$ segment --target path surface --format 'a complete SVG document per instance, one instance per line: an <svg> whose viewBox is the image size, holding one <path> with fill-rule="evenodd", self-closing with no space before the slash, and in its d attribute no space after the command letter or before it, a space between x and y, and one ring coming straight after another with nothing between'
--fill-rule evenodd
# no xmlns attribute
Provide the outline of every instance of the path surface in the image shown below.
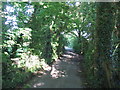
<svg viewBox="0 0 120 90"><path fill-rule="evenodd" d="M28 82L27 85L30 85L30 87L35 88L84 88L83 83L82 85L83 78L81 74L82 74L82 71L80 69L80 62L81 58L80 60L81 57L78 55L70 51L66 51L66 53L57 61L52 65L52 67L51 71L48 72L43 74L44 75L38 75Z"/></svg>

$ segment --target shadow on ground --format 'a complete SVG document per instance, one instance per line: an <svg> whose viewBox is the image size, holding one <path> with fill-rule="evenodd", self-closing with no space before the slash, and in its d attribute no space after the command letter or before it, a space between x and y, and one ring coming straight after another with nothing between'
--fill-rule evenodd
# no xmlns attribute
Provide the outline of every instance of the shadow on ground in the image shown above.
<svg viewBox="0 0 120 90"><path fill-rule="evenodd" d="M79 55L71 51L66 51L65 54L64 54L51 66L51 70L47 72L42 72L42 76L41 74L39 75L38 75L28 82L26 85L28 85L32 88L84 88L84 86L82 82L83 80L83 78L81 74L82 72L79 66L80 64L81 59L82 61L82 57Z"/></svg>

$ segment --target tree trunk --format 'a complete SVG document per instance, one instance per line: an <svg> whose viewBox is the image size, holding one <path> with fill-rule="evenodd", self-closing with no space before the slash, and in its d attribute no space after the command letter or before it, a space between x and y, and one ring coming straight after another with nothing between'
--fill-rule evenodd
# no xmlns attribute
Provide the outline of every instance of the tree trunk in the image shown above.
<svg viewBox="0 0 120 90"><path fill-rule="evenodd" d="M118 45L118 54L117 63L116 61L117 65L117 74L116 78L118 82L116 83L119 83L120 77L120 73L119 75L120 69L119 71L120 65L120 2L118 2L116 3L117 9L117 13L116 11L117 15L116 13L117 16L116 21L117 19L116 25L117 29L117 33L118 43L117 41ZM118 86L120 87L119 84Z"/></svg>
<svg viewBox="0 0 120 90"><path fill-rule="evenodd" d="M119 2L115 4L117 4L117 21L116 25L117 29L117 35L118 33L117 37L118 35L118 41L119 39L118 44L119 42L118 51L118 60L120 64L120 2Z"/></svg>
<svg viewBox="0 0 120 90"><path fill-rule="evenodd" d="M97 56L95 57L96 59L95 58L97 65L97 75L99 83L99 86L97 87L112 87L110 79L111 77L110 63L111 59L110 55L111 45L111 36L113 28L113 23L112 25L113 19L112 20L113 15L112 8L112 3L98 3L97 8L97 12L96 27L96 50Z"/></svg>
<svg viewBox="0 0 120 90"><path fill-rule="evenodd" d="M44 52L45 57L43 57L47 59L47 63L50 64L52 59L52 49L51 40L51 36L50 29L48 29L46 33L46 37L45 50L45 54Z"/></svg>

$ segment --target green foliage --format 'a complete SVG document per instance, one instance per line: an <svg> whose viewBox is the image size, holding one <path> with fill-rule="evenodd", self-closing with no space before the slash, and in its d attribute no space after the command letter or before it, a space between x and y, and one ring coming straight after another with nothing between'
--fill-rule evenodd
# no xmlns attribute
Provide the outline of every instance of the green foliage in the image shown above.
<svg viewBox="0 0 120 90"><path fill-rule="evenodd" d="M81 43L80 43L78 38L76 38L73 43L74 43L73 48L74 49L76 53L80 54L81 52Z"/></svg>
<svg viewBox="0 0 120 90"><path fill-rule="evenodd" d="M3 70L2 74L3 78L2 76L3 82L3 87L8 88L13 88L19 85L20 84L21 84L28 79L31 74L31 73L28 72L34 72L36 69L41 68L39 63L34 60L34 63L37 63L37 65L33 65L33 63L29 63L27 58L31 54L27 53L30 49L28 48L30 41L29 41L31 38L31 30L27 28L19 28L21 29L9 30L6 34L6 41L5 39L3 43L3 47L2 64L2 70ZM26 65L27 64L31 64L33 67L31 68ZM16 50L15 48L14 50L16 44L17 46ZM29 58L32 59L36 59L34 58ZM38 58L37 60L39 61ZM22 37L21 35L22 33Z"/></svg>
<svg viewBox="0 0 120 90"><path fill-rule="evenodd" d="M3 85L4 89L6 86L7 88L14 87L18 86L28 79L31 75L33 73L41 69L45 69L45 68L47 64L46 63L50 64L62 54L64 50L65 40L63 35L61 34L65 28L61 29L61 25L65 22L62 18L66 17L66 15L60 14L63 9L64 14L66 13L66 10L64 10L65 7L61 7L61 6L66 4L62 3L53 3L55 4L47 3L37 3L32 3L32 5L31 5L27 3L18 3L14 2L16 3L10 3L8 6L12 7L14 10L13 12L9 12L8 10L8 14L7 16L11 17L17 14L16 22L18 27L17 29L14 29L12 23L14 22L10 21L9 23L10 25L10 29L5 28L7 27L5 24L3 29L6 29L6 31L2 33L4 38L3 45L2 44L3 50L2 49L3 54L2 59L3 59L2 64L3 62L3 71L4 69L3 76ZM33 12L32 12L29 14L28 15L27 10L31 8L32 7ZM49 11L53 11L57 14L55 14ZM3 10L4 11L6 10L6 6ZM56 5L59 8L55 8ZM58 23L57 21L59 20L60 22ZM6 22L5 20L4 23Z"/></svg>
<svg viewBox="0 0 120 90"><path fill-rule="evenodd" d="M82 54L87 52L88 46L88 41L83 37L81 38L78 39L77 37L73 42L74 44L73 43L73 48L75 51L76 52L79 54ZM81 42L80 43L80 39L83 41Z"/></svg>
<svg viewBox="0 0 120 90"><path fill-rule="evenodd" d="M26 80L27 80L30 75L30 73L29 72L25 72L20 68L18 68L16 64L15 64L10 60L9 55L8 57L5 53L4 55L3 53L2 58L3 56L2 61L2 72L3 70L2 75L2 80L3 78L2 84L3 88L13 88L17 85L21 84Z"/></svg>
<svg viewBox="0 0 120 90"><path fill-rule="evenodd" d="M66 14L66 10L62 9L66 7L66 6L62 3L52 3L54 4L48 3L33 3L35 9L33 13L34 16L31 19L30 25L29 26L32 30L32 37L31 35L32 39L30 45L31 48L33 48L33 53L35 53L35 54L40 56L40 57L45 59L48 64L49 64L53 61L52 58L55 59L57 59L54 57L57 57L61 55L63 51L64 43L64 38L61 33L62 33L65 28L62 27L64 22L66 21L62 19L66 17L66 15L64 15L65 12ZM53 8L56 6L57 6L57 8ZM62 10L63 11L63 15L62 13L61 15ZM52 12L56 12L53 14ZM64 5L63 7L60 6ZM51 11L52 11L51 13L50 11ZM64 27L66 27L65 25ZM40 8L37 8L38 7ZM38 12L39 11L41 12ZM58 21L60 22L57 22ZM36 22L38 23L35 23Z"/></svg>
<svg viewBox="0 0 120 90"><path fill-rule="evenodd" d="M54 61L64 53L64 46L68 46L74 49L76 53L84 55L84 66L87 77L88 82L91 87L119 87L119 78L116 79L116 77L119 77L119 67L120 45L119 41L120 37L119 22L119 13L119 4L107 3L77 3L79 4L68 2L63 3L57 2L52 3L50 2L33 2L29 3L25 2L13 2L9 3L3 3L3 11L8 13L4 13L2 21L3 26L2 36L3 40L2 49L3 78L3 87L15 87L19 85L29 78L31 74L39 70L46 68L47 64L51 65L53 61ZM7 6L12 9L12 11L7 11ZM16 16L15 20L8 19ZM105 86L104 81L108 84ZM24 87L29 88L29 85ZM114 15L113 13L114 10Z"/></svg>

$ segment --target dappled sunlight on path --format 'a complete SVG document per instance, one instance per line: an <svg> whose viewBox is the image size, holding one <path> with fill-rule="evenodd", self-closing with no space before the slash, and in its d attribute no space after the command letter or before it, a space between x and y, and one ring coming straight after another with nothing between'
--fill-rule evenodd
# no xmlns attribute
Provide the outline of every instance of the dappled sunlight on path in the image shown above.
<svg viewBox="0 0 120 90"><path fill-rule="evenodd" d="M67 51L66 53L62 55L63 56L59 58L61 59L59 59L52 65L51 70L46 72L46 74L44 71L42 75L38 75L28 82L26 85L28 85L33 88L82 88L84 87L82 83L83 76L82 78L81 75L80 75L82 71L81 71L79 66L80 64L80 56L70 51Z"/></svg>

